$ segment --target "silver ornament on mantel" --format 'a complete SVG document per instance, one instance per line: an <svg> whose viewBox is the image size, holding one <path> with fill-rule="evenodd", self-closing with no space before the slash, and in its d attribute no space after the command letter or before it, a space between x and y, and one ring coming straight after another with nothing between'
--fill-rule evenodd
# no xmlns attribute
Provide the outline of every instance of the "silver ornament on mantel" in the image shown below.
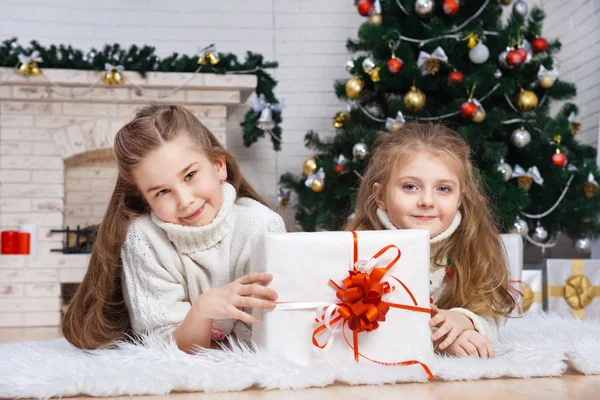
<svg viewBox="0 0 600 400"><path fill-rule="evenodd" d="M369 57L367 57L363 60L362 65L362 67L365 73L369 74L372 72L376 65L373 60Z"/></svg>
<svg viewBox="0 0 600 400"><path fill-rule="evenodd" d="M355 65L353 60L348 60L345 65L345 68L347 72L352 73L352 69L356 66Z"/></svg>
<svg viewBox="0 0 600 400"><path fill-rule="evenodd" d="M526 2L522 0L518 0L513 6L513 12L518 14L524 17L527 15L528 11L528 6Z"/></svg>
<svg viewBox="0 0 600 400"><path fill-rule="evenodd" d="M532 235L533 239L534 239L539 242L545 242L548 238L548 232L542 225L538 223Z"/></svg>
<svg viewBox="0 0 600 400"><path fill-rule="evenodd" d="M519 129L514 130L511 136L511 141L514 146L518 148L522 148L528 145L531 141L531 135L528 131L523 128L525 127L522 127Z"/></svg>
<svg viewBox="0 0 600 400"><path fill-rule="evenodd" d="M577 239L574 243L574 247L577 252L578 253L582 255L586 255L590 254L592 246L592 240L586 237L582 237Z"/></svg>
<svg viewBox="0 0 600 400"><path fill-rule="evenodd" d="M528 234L529 228L526 221L518 217L517 218L509 232L518 234L522 237L524 237Z"/></svg>
<svg viewBox="0 0 600 400"><path fill-rule="evenodd" d="M504 180L507 181L511 178L512 174L512 169L510 165L506 163L505 163L503 159L501 159L499 163L496 167L497 171L499 171L502 175L503 173Z"/></svg>
<svg viewBox="0 0 600 400"><path fill-rule="evenodd" d="M360 160L364 160L368 154L369 153L367 145L365 143L359 142L354 145L352 151L353 157Z"/></svg>
<svg viewBox="0 0 600 400"><path fill-rule="evenodd" d="M435 7L435 2L432 0L417 0L415 3L415 11L419 16L423 17L427 17L431 15Z"/></svg>

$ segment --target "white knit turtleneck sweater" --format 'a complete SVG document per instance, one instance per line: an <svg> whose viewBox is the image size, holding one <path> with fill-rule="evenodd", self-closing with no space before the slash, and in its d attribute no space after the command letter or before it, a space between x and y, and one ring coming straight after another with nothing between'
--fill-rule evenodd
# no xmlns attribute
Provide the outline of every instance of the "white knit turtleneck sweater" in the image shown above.
<svg viewBox="0 0 600 400"><path fill-rule="evenodd" d="M430 282L430 295L435 303L440 297L443 292L445 279L453 279L446 276L446 272L447 268L437 267L434 258L437 252L454 233L460 225L462 218L460 211L457 211L455 218L447 229L430 239ZM450 310L459 312L467 316L473 323L475 330L487 337L493 341L497 338L499 323L491 314L479 315L467 309L461 308L453 308ZM377 215L380 221L386 229L393 230L398 229L391 221L386 211L377 208Z"/></svg>
<svg viewBox="0 0 600 400"><path fill-rule="evenodd" d="M249 198L236 198L236 192L233 186L226 182L222 184L223 194L222 205L214 220L210 224L200 227L190 227L164 222L153 213L135 218L130 225L121 252L124 297L128 308L133 330L138 333L157 331L163 335L170 334L183 319L198 296L208 290L222 287L248 273L248 260L255 238L266 232L285 232L285 226L280 216L265 206ZM247 325L238 320L216 320L213 327L227 334L233 332L242 340L249 339L250 330Z"/></svg>

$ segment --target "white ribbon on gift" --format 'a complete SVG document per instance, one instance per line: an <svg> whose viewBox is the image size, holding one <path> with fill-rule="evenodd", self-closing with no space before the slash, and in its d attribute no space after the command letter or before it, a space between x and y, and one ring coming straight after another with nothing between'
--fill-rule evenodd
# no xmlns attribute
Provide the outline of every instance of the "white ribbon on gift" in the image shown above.
<svg viewBox="0 0 600 400"><path fill-rule="evenodd" d="M448 63L448 58L444 51L441 47L438 47L430 54L421 50L418 57L418 61L417 63L419 68L420 68L423 75L425 75L428 73L423 68L424 63L429 59L433 58L445 63Z"/></svg>
<svg viewBox="0 0 600 400"><path fill-rule="evenodd" d="M21 54L18 55L19 62L22 64L27 64L32 61L40 63L43 61L40 55L39 51L35 50L28 56Z"/></svg>
<svg viewBox="0 0 600 400"><path fill-rule="evenodd" d="M305 185L310 188L315 179L319 179L323 181L324 181L325 177L325 174L322 167L317 172L316 174L309 174L305 182Z"/></svg>
<svg viewBox="0 0 600 400"><path fill-rule="evenodd" d="M542 65L541 64L539 70L537 74L538 79L541 79L548 75L555 79L559 78L559 69L556 67L554 67L550 70L548 70Z"/></svg>
<svg viewBox="0 0 600 400"><path fill-rule="evenodd" d="M105 72L108 72L106 73L113 71L122 72L124 71L124 67L121 65L114 65L109 63L105 63Z"/></svg>
<svg viewBox="0 0 600 400"><path fill-rule="evenodd" d="M537 167L535 166L530 167L526 172L521 166L517 164L515 166L511 177L514 178L522 176L528 176L532 178L535 182L541 186L543 185L544 179L542 178L540 173Z"/></svg>
<svg viewBox="0 0 600 400"><path fill-rule="evenodd" d="M405 122L406 122L402 112L398 110L398 112L395 119L387 117L386 121L386 125L385 126L386 130L390 130L395 123L397 123L404 126Z"/></svg>

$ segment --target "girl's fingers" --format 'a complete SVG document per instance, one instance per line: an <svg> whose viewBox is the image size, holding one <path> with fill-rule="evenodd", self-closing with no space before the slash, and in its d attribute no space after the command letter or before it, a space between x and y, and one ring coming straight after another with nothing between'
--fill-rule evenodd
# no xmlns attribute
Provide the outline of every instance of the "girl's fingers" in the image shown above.
<svg viewBox="0 0 600 400"><path fill-rule="evenodd" d="M487 350L488 356L489 358L493 358L495 357L495 353L493 349L493 347L490 341L488 340L485 341L485 346Z"/></svg>
<svg viewBox="0 0 600 400"><path fill-rule="evenodd" d="M452 328L450 324L447 322L440 326L437 330L437 331L433 333L431 337L433 341L435 341L441 338L447 334Z"/></svg>
<svg viewBox="0 0 600 400"><path fill-rule="evenodd" d="M429 322L429 325L433 327L438 325L446 320L446 315L443 313L438 313L435 317L431 318Z"/></svg>
<svg viewBox="0 0 600 400"><path fill-rule="evenodd" d="M270 299L275 300L278 296L277 292L272 289L259 284L253 283L254 284L242 285L239 291L239 295L246 296L258 296L262 297L266 299Z"/></svg>
<svg viewBox="0 0 600 400"><path fill-rule="evenodd" d="M232 306L231 310L230 311L230 318L240 320L246 323L251 324L257 324L261 321L259 319Z"/></svg>
<svg viewBox="0 0 600 400"><path fill-rule="evenodd" d="M475 357L479 357L479 353L477 347L472 343L468 340L462 340L460 344L457 345L462 348L469 356Z"/></svg>
<svg viewBox="0 0 600 400"><path fill-rule="evenodd" d="M456 329L452 328L448 333L446 339L437 347L441 350L442 350L446 348L452 344L456 339L457 338Z"/></svg>
<svg viewBox="0 0 600 400"><path fill-rule="evenodd" d="M252 297L244 296L240 296L237 300L235 306L242 308L260 308L272 310L276 306L275 302L267 300Z"/></svg>
<svg viewBox="0 0 600 400"><path fill-rule="evenodd" d="M273 278L272 274L266 273L253 273L242 276L238 281L240 282L240 283L245 285L260 282L266 283L271 281Z"/></svg>

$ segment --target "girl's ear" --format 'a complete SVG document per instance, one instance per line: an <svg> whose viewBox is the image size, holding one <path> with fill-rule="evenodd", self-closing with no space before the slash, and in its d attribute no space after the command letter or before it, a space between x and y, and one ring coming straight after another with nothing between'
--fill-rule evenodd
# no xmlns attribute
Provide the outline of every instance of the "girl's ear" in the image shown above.
<svg viewBox="0 0 600 400"><path fill-rule="evenodd" d="M374 183L372 187L373 196L376 203L378 207L382 210L386 211L386 208L384 200L384 191L382 185L379 183Z"/></svg>
<svg viewBox="0 0 600 400"><path fill-rule="evenodd" d="M217 156L213 162L213 164L217 173L218 179L222 182L226 181L227 177L227 168L226 161L224 156Z"/></svg>

